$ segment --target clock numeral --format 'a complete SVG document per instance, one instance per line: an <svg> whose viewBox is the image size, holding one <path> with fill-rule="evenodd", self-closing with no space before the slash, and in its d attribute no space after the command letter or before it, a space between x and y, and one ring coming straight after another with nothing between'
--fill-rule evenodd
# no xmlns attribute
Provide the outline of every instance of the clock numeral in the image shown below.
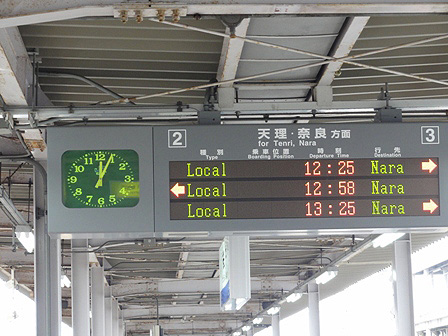
<svg viewBox="0 0 448 336"><path fill-rule="evenodd" d="M75 191L74 195L77 196L82 195L82 189L80 188L76 188Z"/></svg>
<svg viewBox="0 0 448 336"><path fill-rule="evenodd" d="M114 203L112 202L116 202L116 196L114 195L110 195L109 198L109 202Z"/></svg>
<svg viewBox="0 0 448 336"><path fill-rule="evenodd" d="M128 194L127 193L126 189L124 187L120 189L119 192L124 195Z"/></svg>
<svg viewBox="0 0 448 336"><path fill-rule="evenodd" d="M126 170L126 163L119 163L119 170Z"/></svg>
<svg viewBox="0 0 448 336"><path fill-rule="evenodd" d="M105 201L105 199L103 198L99 198L98 200L98 204L103 205L104 205Z"/></svg>
<svg viewBox="0 0 448 336"><path fill-rule="evenodd" d="M90 203L92 200L93 196L92 195L88 195L86 196L87 200L87 203Z"/></svg>
<svg viewBox="0 0 448 336"><path fill-rule="evenodd" d="M89 157L91 158L84 158L84 164L87 165L92 165L93 163L93 158Z"/></svg>
<svg viewBox="0 0 448 336"><path fill-rule="evenodd" d="M80 173L84 172L84 168L85 170L84 166L81 165L77 166L75 164L75 173Z"/></svg>
<svg viewBox="0 0 448 336"><path fill-rule="evenodd" d="M69 182L73 184L77 182L77 180L78 180L76 176L70 176L69 181Z"/></svg>
<svg viewBox="0 0 448 336"><path fill-rule="evenodd" d="M106 159L106 154L104 153L95 153L96 159L96 161L105 161Z"/></svg>
<svg viewBox="0 0 448 336"><path fill-rule="evenodd" d="M125 182L127 182L127 183L132 181L131 176L130 175L126 175L125 178Z"/></svg>

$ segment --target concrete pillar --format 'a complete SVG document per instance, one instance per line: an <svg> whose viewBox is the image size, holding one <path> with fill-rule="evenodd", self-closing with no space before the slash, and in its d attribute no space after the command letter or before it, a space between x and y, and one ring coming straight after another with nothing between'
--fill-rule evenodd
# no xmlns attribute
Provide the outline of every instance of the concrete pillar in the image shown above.
<svg viewBox="0 0 448 336"><path fill-rule="evenodd" d="M113 299L112 304L112 336L119 336L119 308L118 301L115 299Z"/></svg>
<svg viewBox="0 0 448 336"><path fill-rule="evenodd" d="M121 310L119 312L119 336L123 336L124 334L124 325L123 314Z"/></svg>
<svg viewBox="0 0 448 336"><path fill-rule="evenodd" d="M280 336L280 314L278 313L273 315L272 316L272 336Z"/></svg>
<svg viewBox="0 0 448 336"><path fill-rule="evenodd" d="M62 310L60 280L61 270L61 252L59 239L50 239L48 234L47 219L46 214L42 215L46 208L47 196L46 177L44 167L38 164L34 171L34 212L35 216L34 221L35 247L34 255L35 275L36 328L36 336L60 336L61 328Z"/></svg>
<svg viewBox="0 0 448 336"><path fill-rule="evenodd" d="M61 336L62 310L61 280L61 243L60 239L49 239L50 259L50 304L50 309L51 313L50 320L51 325L50 336Z"/></svg>
<svg viewBox="0 0 448 336"><path fill-rule="evenodd" d="M50 239L47 233L47 225L45 216L38 216L39 211L45 211L46 205L46 189L45 182L41 174L34 168L34 213L35 249L34 253L35 277L35 291L36 313L36 336L46 336L51 335L50 330L51 326L50 313L50 301L51 297L50 290Z"/></svg>
<svg viewBox="0 0 448 336"><path fill-rule="evenodd" d="M112 312L113 308L112 299L110 295L110 287L106 287L105 292L105 332L106 336L112 336Z"/></svg>
<svg viewBox="0 0 448 336"><path fill-rule="evenodd" d="M397 336L415 336L413 296L412 274L411 261L411 246L410 235L407 234L395 242L394 243L393 271L394 287L394 293L397 328Z"/></svg>
<svg viewBox="0 0 448 336"><path fill-rule="evenodd" d="M320 336L320 326L319 303L320 299L319 294L319 286L314 281L310 283L309 282L308 286L308 297L309 319L309 336Z"/></svg>
<svg viewBox="0 0 448 336"><path fill-rule="evenodd" d="M91 270L91 295L92 317L92 336L106 336L105 329L105 293L104 272L104 268L99 266L94 266Z"/></svg>
<svg viewBox="0 0 448 336"><path fill-rule="evenodd" d="M90 336L90 313L89 290L89 253L72 253L72 321L73 335L80 336ZM86 250L88 247L88 241L85 239L81 239L77 240L72 240L72 250Z"/></svg>

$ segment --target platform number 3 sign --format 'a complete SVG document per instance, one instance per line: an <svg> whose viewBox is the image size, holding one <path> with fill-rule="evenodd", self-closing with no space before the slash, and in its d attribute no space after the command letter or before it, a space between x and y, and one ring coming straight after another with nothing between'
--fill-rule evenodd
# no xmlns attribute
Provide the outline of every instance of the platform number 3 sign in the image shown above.
<svg viewBox="0 0 448 336"><path fill-rule="evenodd" d="M187 146L187 131L184 129L174 129L172 130L168 130L168 148L186 148Z"/></svg>
<svg viewBox="0 0 448 336"><path fill-rule="evenodd" d="M439 126L422 126L421 129L421 140L422 144L439 144Z"/></svg>

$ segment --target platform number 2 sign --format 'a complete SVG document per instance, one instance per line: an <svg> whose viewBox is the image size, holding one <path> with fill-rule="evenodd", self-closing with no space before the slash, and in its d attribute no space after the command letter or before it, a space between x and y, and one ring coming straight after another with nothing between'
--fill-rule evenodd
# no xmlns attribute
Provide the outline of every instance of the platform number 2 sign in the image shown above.
<svg viewBox="0 0 448 336"><path fill-rule="evenodd" d="M187 146L187 131L184 129L175 129L173 130L168 130L168 148L186 148Z"/></svg>
<svg viewBox="0 0 448 336"><path fill-rule="evenodd" d="M439 144L439 126L422 126L421 129L421 140L422 144Z"/></svg>

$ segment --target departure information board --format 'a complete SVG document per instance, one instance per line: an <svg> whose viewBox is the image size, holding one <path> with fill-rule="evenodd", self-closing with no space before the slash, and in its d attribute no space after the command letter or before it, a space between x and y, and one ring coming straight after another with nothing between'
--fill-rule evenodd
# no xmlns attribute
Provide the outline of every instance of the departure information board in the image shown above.
<svg viewBox="0 0 448 336"><path fill-rule="evenodd" d="M280 161L251 161L187 162L170 162L170 219L183 220L204 220L212 218L227 219L336 217L421 216L439 216L439 193L438 158L413 158L409 159L300 160Z"/></svg>
<svg viewBox="0 0 448 336"><path fill-rule="evenodd" d="M292 125L193 126L175 129L167 127L155 128L155 194L156 232L189 231L239 231L349 229L443 226L443 191L448 181L442 180L447 154L440 144L445 125L397 124L301 124Z"/></svg>
<svg viewBox="0 0 448 336"><path fill-rule="evenodd" d="M417 216L438 215L439 193L438 182L438 158L426 158L424 159L399 159L312 160L271 161L175 162L170 162L170 180L171 184L170 211L171 219L192 220L213 218L228 219L273 218L286 218L372 216Z"/></svg>
<svg viewBox="0 0 448 336"><path fill-rule="evenodd" d="M448 148L445 137L448 132L448 123L301 123L290 124L190 125L119 127L120 138L115 127L50 128L48 132L49 216L49 232L53 237L84 238L123 238L147 236L225 236L234 234L251 235L312 234L392 232L402 229L422 230L447 227L448 163ZM135 183L138 178L138 201L126 207L115 207L115 199L133 197L127 192ZM66 203L66 190L71 190L76 200L86 202L85 207L72 207ZM85 153L68 162L67 153ZM111 187L117 180L123 188ZM116 155L128 157L122 163ZM139 159L130 161L130 153ZM88 158L88 153L98 154Z"/></svg>

